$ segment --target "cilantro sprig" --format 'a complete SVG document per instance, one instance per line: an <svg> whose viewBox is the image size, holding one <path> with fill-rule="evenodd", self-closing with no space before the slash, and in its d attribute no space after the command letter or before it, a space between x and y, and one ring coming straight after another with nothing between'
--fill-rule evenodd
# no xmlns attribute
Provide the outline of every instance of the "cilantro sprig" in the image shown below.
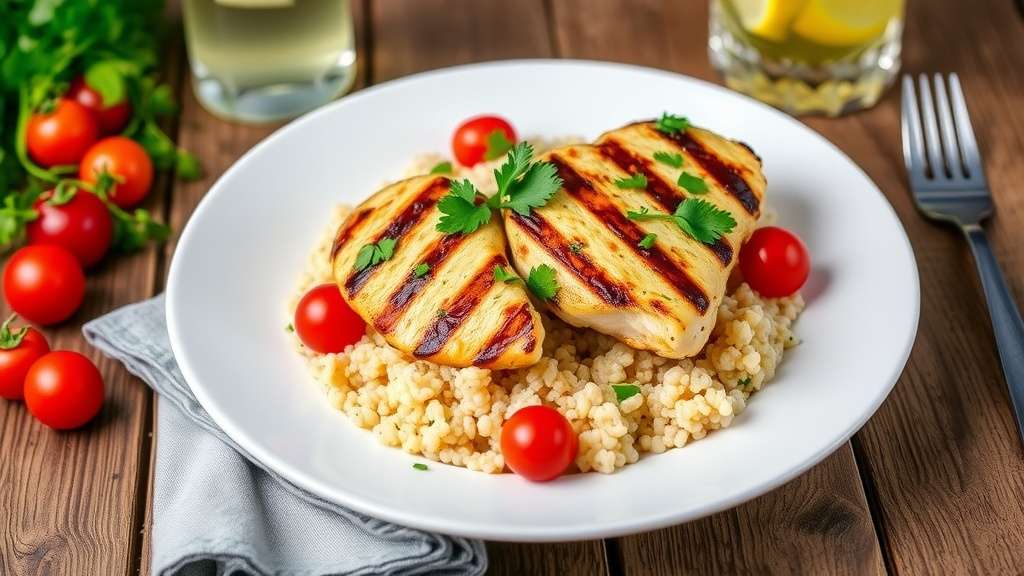
<svg viewBox="0 0 1024 576"><path fill-rule="evenodd" d="M690 125L689 119L683 116L678 116L665 111L655 124L655 128L660 131L667 134L675 134L687 130Z"/></svg>
<svg viewBox="0 0 1024 576"><path fill-rule="evenodd" d="M540 299L546 301L553 299L559 288L556 277L555 271L552 267L542 264L532 268L525 283L532 293Z"/></svg>
<svg viewBox="0 0 1024 576"><path fill-rule="evenodd" d="M692 194L702 195L707 193L709 189L705 180L701 177L686 172L682 172L677 180L677 184Z"/></svg>
<svg viewBox="0 0 1024 576"><path fill-rule="evenodd" d="M638 242L638 246L643 249L648 250L653 247L657 239L657 235L653 233L648 233Z"/></svg>
<svg viewBox="0 0 1024 576"><path fill-rule="evenodd" d="M648 183L646 176L641 173L637 173L627 178L620 178L615 180L614 183L617 187L624 189L645 189Z"/></svg>
<svg viewBox="0 0 1024 576"><path fill-rule="evenodd" d="M639 394L641 390L639 386L635 384L627 384L624 383L620 384L612 384L611 386L616 395L616 399L620 403L635 395Z"/></svg>
<svg viewBox="0 0 1024 576"><path fill-rule="evenodd" d="M453 164L449 161L441 161L436 164L430 169L429 174L436 175L453 174Z"/></svg>
<svg viewBox="0 0 1024 576"><path fill-rule="evenodd" d="M511 283L522 279L513 272L507 271L502 265L495 265L493 272L494 279L498 282Z"/></svg>
<svg viewBox="0 0 1024 576"><path fill-rule="evenodd" d="M362 247L357 254L356 260L353 268L357 271L361 271L385 261L389 260L393 256L396 240L392 238L383 238L379 242L367 244Z"/></svg>
<svg viewBox="0 0 1024 576"><path fill-rule="evenodd" d="M498 158L507 153L513 147L514 143L506 135L502 129L494 129L487 137L486 147L484 157L487 162Z"/></svg>
<svg viewBox="0 0 1024 576"><path fill-rule="evenodd" d="M627 217L635 221L656 220L667 220L675 222L677 226L694 239L707 244L711 244L715 242L724 234L731 232L737 226L732 214L702 199L688 198L679 204L674 213L651 212L646 206L639 211L627 211Z"/></svg>
<svg viewBox="0 0 1024 576"><path fill-rule="evenodd" d="M438 208L442 215L436 229L446 234L472 233L491 220L494 211L509 209L523 215L529 215L532 209L544 206L563 184L554 165L548 162L533 162L533 147L524 141L509 149L505 162L493 172L498 191L494 196L478 204L479 193L474 185L467 179L452 182L450 191L438 202Z"/></svg>
<svg viewBox="0 0 1024 576"><path fill-rule="evenodd" d="M681 154L662 151L655 151L652 157L657 161L672 167L679 168L683 166L684 160L683 156Z"/></svg>
<svg viewBox="0 0 1024 576"><path fill-rule="evenodd" d="M425 263L421 263L414 267L412 273L415 278L421 278L425 276L429 273L431 268L429 264L424 262Z"/></svg>

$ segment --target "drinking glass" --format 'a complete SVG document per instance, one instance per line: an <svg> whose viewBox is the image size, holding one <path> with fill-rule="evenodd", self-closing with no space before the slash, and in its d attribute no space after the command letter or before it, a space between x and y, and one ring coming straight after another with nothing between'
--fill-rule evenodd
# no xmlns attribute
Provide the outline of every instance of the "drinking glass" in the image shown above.
<svg viewBox="0 0 1024 576"><path fill-rule="evenodd" d="M352 17L348 0L184 0L184 17L186 42L196 96L203 106L216 115L229 119L250 122L268 122L294 117L334 99L350 87L354 78L356 58L353 35Z"/></svg>
<svg viewBox="0 0 1024 576"><path fill-rule="evenodd" d="M712 63L723 76L728 86L793 114L817 113L833 116L874 105L899 70L904 8L904 0L711 0L709 52Z"/></svg>

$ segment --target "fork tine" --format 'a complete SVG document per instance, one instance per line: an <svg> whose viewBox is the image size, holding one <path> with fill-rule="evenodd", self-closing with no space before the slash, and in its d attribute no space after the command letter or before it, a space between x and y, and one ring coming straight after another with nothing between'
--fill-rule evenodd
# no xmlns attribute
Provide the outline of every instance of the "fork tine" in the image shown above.
<svg viewBox="0 0 1024 576"><path fill-rule="evenodd" d="M949 171L953 178L960 178L966 175L957 146L957 142L955 132L956 130L951 113L944 80L941 74L935 73L933 77L933 82L935 102L942 139L942 144Z"/></svg>
<svg viewBox="0 0 1024 576"><path fill-rule="evenodd" d="M917 102L916 92L912 78L904 73L902 80L902 91L901 100L902 108L901 121L902 143L905 163L908 173L921 177L925 176L924 144Z"/></svg>
<svg viewBox="0 0 1024 576"><path fill-rule="evenodd" d="M977 144L971 123L963 92L960 83L958 75L954 73L949 75L949 84L952 109L956 125L960 151L970 177L984 181L984 173Z"/></svg>
<svg viewBox="0 0 1024 576"><path fill-rule="evenodd" d="M926 75L922 74L917 78L920 92L922 119L924 127L925 142L933 178L945 177L946 172L945 163L943 159L935 112L935 107L932 99L931 90Z"/></svg>

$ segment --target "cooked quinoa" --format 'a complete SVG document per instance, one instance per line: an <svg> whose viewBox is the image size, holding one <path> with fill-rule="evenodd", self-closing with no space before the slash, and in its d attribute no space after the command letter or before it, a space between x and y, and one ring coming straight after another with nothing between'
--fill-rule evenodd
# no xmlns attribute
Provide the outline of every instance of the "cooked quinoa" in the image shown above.
<svg viewBox="0 0 1024 576"><path fill-rule="evenodd" d="M786 349L796 343L791 326L805 305L800 294L780 299L762 299L743 282L723 299L710 340L699 357L675 361L633 348L592 330L574 328L555 318L544 315L546 333L541 361L526 369L495 371L475 367L454 368L412 358L389 346L371 327L361 340L338 354L318 354L302 346L296 335L291 335L316 381L322 385L330 402L360 426L372 431L380 442L434 460L491 473L506 471L499 444L502 423L524 405L545 404L558 409L571 423L579 436L578 470L608 473L638 460L642 452L660 453L703 438L711 431L728 426L745 407L749 397L773 377ZM301 296L313 285L333 281L329 255L334 233L350 209L337 207L321 241L314 249L287 309L292 316ZM493 190L492 165L479 165L473 169L460 169L456 176L470 178L485 194ZM425 173L442 158L425 156L409 168L409 175ZM619 402L612 385L637 385L639 392Z"/></svg>

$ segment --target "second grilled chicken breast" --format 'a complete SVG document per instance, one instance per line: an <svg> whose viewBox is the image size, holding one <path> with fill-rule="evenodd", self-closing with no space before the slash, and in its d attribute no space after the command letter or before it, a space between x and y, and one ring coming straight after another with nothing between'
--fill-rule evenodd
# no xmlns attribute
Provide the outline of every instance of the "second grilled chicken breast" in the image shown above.
<svg viewBox="0 0 1024 576"><path fill-rule="evenodd" d="M394 347L413 356L456 367L479 366L499 370L533 365L540 358L544 328L521 283L496 282L493 267L507 267L505 238L497 218L471 234L445 235L435 229L440 215L436 204L449 190L449 179L438 176L420 176L385 187L356 208L339 229L332 252L334 276L347 303ZM361 248L387 239L395 240L392 257L359 270L355 267Z"/></svg>
<svg viewBox="0 0 1024 576"><path fill-rule="evenodd" d="M739 249L755 228L766 184L758 157L747 146L694 127L669 135L656 129L653 122L642 122L606 133L593 145L570 146L549 151L538 158L553 163L565 184L546 205L525 216L508 210L503 216L515 266L522 275L541 263L555 268L559 287L556 297L548 303L554 313L573 326L592 328L615 337L635 348L650 350L663 357L680 358L696 355L708 340ZM699 198L731 213L737 225L711 245L690 237L671 220L639 221L628 218L627 211L671 213L688 197ZM709 189L699 196L688 192L677 183L681 170L703 179ZM641 173L647 180L646 188L622 188L614 182ZM683 156L682 168L654 160L655 151ZM640 243L649 232L658 236L648 249Z"/></svg>

